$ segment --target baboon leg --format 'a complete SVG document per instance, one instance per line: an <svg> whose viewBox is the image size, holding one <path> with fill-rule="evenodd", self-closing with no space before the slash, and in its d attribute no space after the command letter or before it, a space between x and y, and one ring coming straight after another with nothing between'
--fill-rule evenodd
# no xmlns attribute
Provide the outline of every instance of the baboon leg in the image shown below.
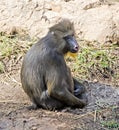
<svg viewBox="0 0 119 130"><path fill-rule="evenodd" d="M49 96L48 97L48 92L46 91L44 91L41 96L40 105L44 108L50 110L60 109L63 108L64 104L63 106L63 103L62 103L58 100ZM38 105L38 102L37 103Z"/></svg>
<svg viewBox="0 0 119 130"><path fill-rule="evenodd" d="M50 110L60 109L63 108L64 105L59 101L49 96L48 95L47 91L44 91L42 94L40 99L38 98L33 97L33 99L31 99L32 103L32 105L27 107L28 110L35 110L39 108L42 108Z"/></svg>

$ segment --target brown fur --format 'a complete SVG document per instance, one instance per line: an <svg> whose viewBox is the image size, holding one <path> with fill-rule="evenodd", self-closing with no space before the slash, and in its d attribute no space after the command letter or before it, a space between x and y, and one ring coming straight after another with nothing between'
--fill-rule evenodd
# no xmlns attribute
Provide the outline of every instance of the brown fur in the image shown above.
<svg viewBox="0 0 119 130"><path fill-rule="evenodd" d="M57 24L50 28L48 34L43 38L31 47L31 48L27 53L23 61L21 72L21 79L22 87L29 97L34 105L30 108L34 108L41 107L47 109L53 110L54 109L59 109L65 106L78 107L82 108L82 107L86 105L86 98L83 97L85 91L85 87L75 79L73 78L72 78L70 70L67 66L64 59L64 55L68 52L73 51L77 51L78 45L73 37L74 33L74 29L73 25L69 20L65 19Z"/></svg>

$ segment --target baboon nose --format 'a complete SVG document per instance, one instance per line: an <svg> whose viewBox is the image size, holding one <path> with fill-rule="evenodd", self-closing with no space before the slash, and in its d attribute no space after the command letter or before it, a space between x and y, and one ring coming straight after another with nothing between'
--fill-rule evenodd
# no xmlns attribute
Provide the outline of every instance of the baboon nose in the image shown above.
<svg viewBox="0 0 119 130"><path fill-rule="evenodd" d="M74 49L76 51L80 50L79 49L79 46L75 46Z"/></svg>

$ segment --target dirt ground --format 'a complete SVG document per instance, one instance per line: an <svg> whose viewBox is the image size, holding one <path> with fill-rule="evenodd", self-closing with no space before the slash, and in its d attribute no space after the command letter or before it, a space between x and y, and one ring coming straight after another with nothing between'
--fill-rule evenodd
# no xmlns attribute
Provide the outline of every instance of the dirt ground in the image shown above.
<svg viewBox="0 0 119 130"><path fill-rule="evenodd" d="M76 109L66 108L60 111L50 111L41 109L35 110L27 110L26 106L30 105L30 101L26 95L23 91L20 83L19 72L20 71L15 71L8 74L9 73L1 74L0 77L0 130L109 130L107 129L115 130L119 130L119 88L113 87L108 85L97 83L92 83L84 82L87 88L88 104L85 108L81 109Z"/></svg>

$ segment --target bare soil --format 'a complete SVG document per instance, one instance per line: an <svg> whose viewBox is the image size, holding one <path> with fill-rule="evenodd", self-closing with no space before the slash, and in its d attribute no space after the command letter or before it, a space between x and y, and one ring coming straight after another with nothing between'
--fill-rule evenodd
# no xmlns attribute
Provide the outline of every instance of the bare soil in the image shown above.
<svg viewBox="0 0 119 130"><path fill-rule="evenodd" d="M20 82L19 73L18 69L15 71L9 73L5 73L0 75L0 130L109 130L107 129L115 130L119 130L119 88L112 86L107 85L98 83L84 82L87 88L88 104L85 108L81 109L76 108L78 109L64 108L63 110L59 111L50 111L41 109L35 110L31 110L31 111L27 109L27 106L31 104L28 98L22 89Z"/></svg>

